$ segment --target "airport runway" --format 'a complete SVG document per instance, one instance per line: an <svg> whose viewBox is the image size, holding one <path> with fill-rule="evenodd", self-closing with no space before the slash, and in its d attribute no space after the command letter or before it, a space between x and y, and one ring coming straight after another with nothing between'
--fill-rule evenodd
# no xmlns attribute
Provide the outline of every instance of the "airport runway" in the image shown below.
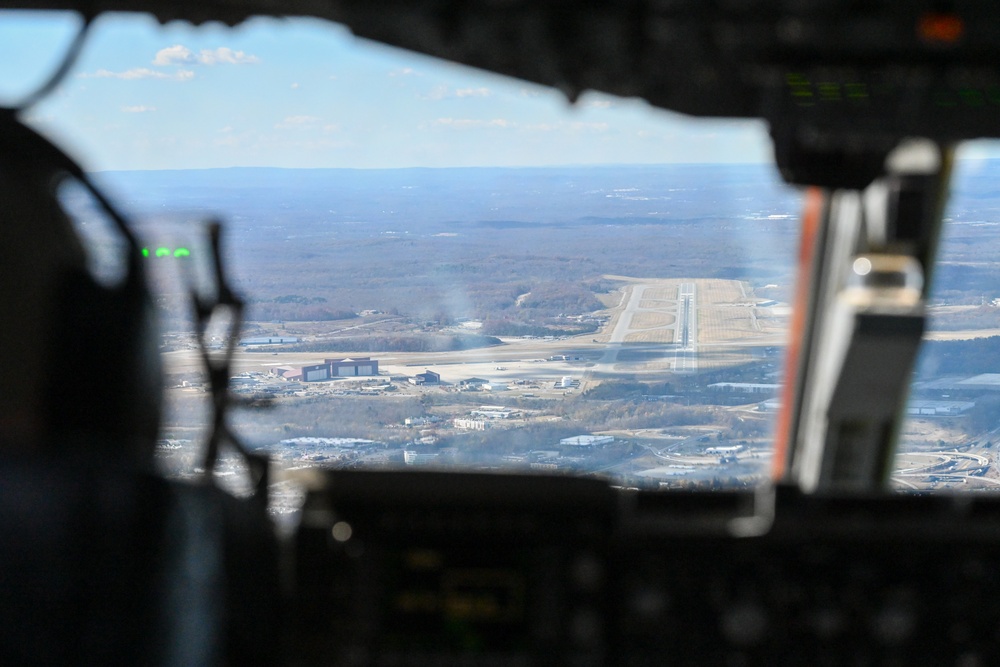
<svg viewBox="0 0 1000 667"><path fill-rule="evenodd" d="M679 319L676 331L679 332L675 339L673 371L677 373L696 373L698 369L697 349L698 329L696 284L692 282L681 283L678 293L678 303Z"/></svg>
<svg viewBox="0 0 1000 667"><path fill-rule="evenodd" d="M672 345L673 349L672 371L676 373L696 373L698 369L698 338L697 291L695 282L683 282L678 286L676 298L649 298L654 291L665 290L664 284L634 284L612 331L606 348L598 364L607 372L612 372L625 342L631 334L661 331L669 332L671 343L660 343L668 356ZM651 326L636 326L634 321L639 315L670 316L666 323Z"/></svg>

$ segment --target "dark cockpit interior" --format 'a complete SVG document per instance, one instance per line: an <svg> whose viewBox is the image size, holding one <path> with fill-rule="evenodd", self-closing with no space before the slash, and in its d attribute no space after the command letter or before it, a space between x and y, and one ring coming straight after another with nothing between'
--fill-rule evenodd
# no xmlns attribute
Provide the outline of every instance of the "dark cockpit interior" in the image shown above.
<svg viewBox="0 0 1000 667"><path fill-rule="evenodd" d="M929 296L959 143L1000 136L1000 23L989 3L802 0L448 1L263 0L38 2L0 0L2 9L74 10L89 20L105 12L146 12L161 21L238 25L253 16L307 16L343 24L357 36L554 88L572 102L588 90L637 99L684 115L766 120L780 177L803 191L795 290L770 475L772 483L758 488L706 491L623 488L598 479L539 474L341 469L303 472L307 492L294 526L276 527L267 511L269 472L266 456L243 448L229 425L230 379L243 304L223 262L224 225L211 227L211 293L193 296L193 319L201 335L221 311L233 324L222 352L202 345L213 418L198 484L165 479L150 466L159 422L161 369L141 247L126 216L74 160L19 119L27 105L0 110L0 248L3 306L24 320L0 340L0 664L658 665L662 664L991 665L1000 660L1000 500L985 494L902 494L889 486L915 362L927 328ZM110 288L88 278L52 183L67 178L82 184L123 237L127 279ZM239 499L215 487L211 474L226 446L245 458L251 493ZM123 381L85 395L59 379L72 364L116 368ZM86 37L86 27L67 54L67 68ZM37 372L24 373L23 358L37 357Z"/></svg>

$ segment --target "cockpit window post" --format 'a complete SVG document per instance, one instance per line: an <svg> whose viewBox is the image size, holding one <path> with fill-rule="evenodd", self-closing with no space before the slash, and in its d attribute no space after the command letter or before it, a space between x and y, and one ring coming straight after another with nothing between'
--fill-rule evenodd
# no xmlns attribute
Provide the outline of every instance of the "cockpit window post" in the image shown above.
<svg viewBox="0 0 1000 667"><path fill-rule="evenodd" d="M951 165L950 151L930 142L908 141L887 155L885 174L863 190L834 189L822 214L823 253L815 259L811 332L800 344L798 424L788 424L791 447L785 462L792 480L806 491L868 492L881 490L888 479L913 364L924 330L928 279L936 248Z"/></svg>

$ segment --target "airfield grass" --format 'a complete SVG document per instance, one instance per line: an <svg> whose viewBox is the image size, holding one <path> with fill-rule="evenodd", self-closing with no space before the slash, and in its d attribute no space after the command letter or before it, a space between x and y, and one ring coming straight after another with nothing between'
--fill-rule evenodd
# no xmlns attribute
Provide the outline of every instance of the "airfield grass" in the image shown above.
<svg viewBox="0 0 1000 667"><path fill-rule="evenodd" d="M674 324L676 320L675 316L665 313L654 311L641 311L634 314L631 321L631 328L636 329L649 329L666 327Z"/></svg>
<svg viewBox="0 0 1000 667"><path fill-rule="evenodd" d="M675 280L677 281L667 281L671 283L677 283L668 286L658 287L652 287L645 290L643 297L646 299L666 301L676 301L678 290L678 283L687 281ZM662 284L663 281L655 281Z"/></svg>

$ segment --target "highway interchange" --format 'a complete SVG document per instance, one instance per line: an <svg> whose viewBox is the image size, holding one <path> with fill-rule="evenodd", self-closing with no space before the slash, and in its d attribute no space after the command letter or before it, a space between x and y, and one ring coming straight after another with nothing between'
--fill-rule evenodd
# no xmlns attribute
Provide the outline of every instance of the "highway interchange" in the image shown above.
<svg viewBox="0 0 1000 667"><path fill-rule="evenodd" d="M917 452L904 452L897 457L897 468L892 475L892 480L903 487L916 490L940 485L971 484L983 487L1000 487L1000 479L985 476L991 466L990 458L984 455L954 450L947 451Z"/></svg>

